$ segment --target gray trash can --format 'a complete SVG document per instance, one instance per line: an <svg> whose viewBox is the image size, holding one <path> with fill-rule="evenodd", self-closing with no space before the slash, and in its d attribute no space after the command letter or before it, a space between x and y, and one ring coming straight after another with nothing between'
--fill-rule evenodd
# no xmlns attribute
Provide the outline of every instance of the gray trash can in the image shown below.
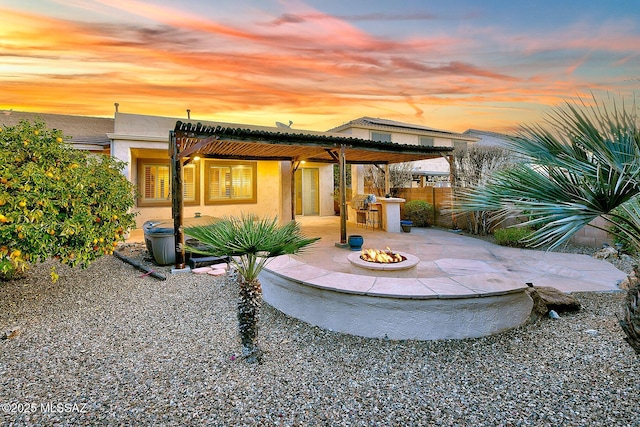
<svg viewBox="0 0 640 427"><path fill-rule="evenodd" d="M175 263L175 244L174 229L165 227L154 227L156 223L149 221L143 225L145 242L147 249L152 255L156 263L160 265L169 265Z"/></svg>

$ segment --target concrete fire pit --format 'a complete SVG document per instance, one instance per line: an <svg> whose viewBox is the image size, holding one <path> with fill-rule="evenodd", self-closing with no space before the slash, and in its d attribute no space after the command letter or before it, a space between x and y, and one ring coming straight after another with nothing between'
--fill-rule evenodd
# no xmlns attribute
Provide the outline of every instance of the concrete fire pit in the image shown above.
<svg viewBox="0 0 640 427"><path fill-rule="evenodd" d="M386 263L381 263L366 261L361 258L362 252L351 253L347 258L351 264L350 273L368 276L391 277L401 278L404 277L416 277L416 267L419 262L419 258L413 255L407 253L395 252L404 258L402 262Z"/></svg>

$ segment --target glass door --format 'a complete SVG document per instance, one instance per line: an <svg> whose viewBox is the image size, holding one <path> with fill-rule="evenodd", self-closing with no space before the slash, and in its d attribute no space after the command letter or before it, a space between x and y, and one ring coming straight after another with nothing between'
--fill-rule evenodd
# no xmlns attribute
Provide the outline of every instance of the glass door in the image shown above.
<svg viewBox="0 0 640 427"><path fill-rule="evenodd" d="M296 171L295 176L295 199L296 207L295 211L296 215L319 215L319 169L315 168L301 168Z"/></svg>

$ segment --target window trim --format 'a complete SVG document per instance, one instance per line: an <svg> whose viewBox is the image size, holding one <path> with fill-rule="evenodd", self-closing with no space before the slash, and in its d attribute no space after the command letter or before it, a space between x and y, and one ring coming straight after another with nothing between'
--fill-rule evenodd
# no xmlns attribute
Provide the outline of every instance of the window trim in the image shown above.
<svg viewBox="0 0 640 427"><path fill-rule="evenodd" d="M372 130L370 132L370 139L373 141L390 143L393 142L392 139L392 133L388 132L384 132ZM384 135L388 135L389 139L388 141L384 140L376 139L374 138L374 134Z"/></svg>
<svg viewBox="0 0 640 427"><path fill-rule="evenodd" d="M257 183L258 179L257 172L257 161L235 161L211 159L205 159L204 162L205 173L204 192L204 205L225 205L248 204L257 204ZM251 184L252 188L252 197L240 199L231 197L222 199L209 199L210 187L210 171L211 167L232 167L234 166L247 166L251 167L252 175L252 180Z"/></svg>
<svg viewBox="0 0 640 427"><path fill-rule="evenodd" d="M136 205L139 207L162 207L171 206L172 202L171 198L172 184L171 168L169 159L153 158L137 158L137 165L138 196ZM144 167L149 164L154 165L167 166L169 169L169 196L168 200L156 201L158 200L148 201L144 198ZM200 205L200 170L198 162L192 163L195 169L194 176L194 180L195 200L183 200L183 204L186 206L195 206Z"/></svg>
<svg viewBox="0 0 640 427"><path fill-rule="evenodd" d="M469 145L468 141L457 139L452 139L452 146L454 149L463 150L467 149Z"/></svg>
<svg viewBox="0 0 640 427"><path fill-rule="evenodd" d="M184 186L184 170L188 167L194 167L194 200L185 200L183 194L183 204L186 206L200 206L200 195L201 191L200 178L200 161L194 161L182 167L183 179L183 188Z"/></svg>
<svg viewBox="0 0 640 427"><path fill-rule="evenodd" d="M425 136L421 135L420 137L419 135L419 144L420 146L435 147L435 138L431 136ZM430 142L429 144L425 144L424 145L423 140L427 140L426 139L430 140Z"/></svg>

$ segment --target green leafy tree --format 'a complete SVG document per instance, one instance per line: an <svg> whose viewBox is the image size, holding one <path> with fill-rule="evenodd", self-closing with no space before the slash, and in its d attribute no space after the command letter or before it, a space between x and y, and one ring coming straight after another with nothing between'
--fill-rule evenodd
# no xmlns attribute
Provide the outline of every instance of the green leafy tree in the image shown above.
<svg viewBox="0 0 640 427"><path fill-rule="evenodd" d="M635 107L631 111L615 106L607 108L595 99L593 105L567 103L553 110L547 120L547 127L539 125L525 126L511 140L509 148L524 161L492 175L486 184L473 188L460 190L458 210L465 212L494 209L499 220L525 215L529 218L519 225L536 229L529 239L533 245L550 245L551 249L565 242L576 232L600 215L616 227L615 232L636 247L640 247L640 135Z"/></svg>
<svg viewBox="0 0 640 427"><path fill-rule="evenodd" d="M259 218L253 215L239 217L226 217L211 224L185 228L185 234L197 240L201 244L187 247L191 252L217 256L228 256L237 273L235 277L239 288L238 311L237 315L243 355L249 362L261 362L262 354L257 341L258 334L259 309L262 302L262 291L258 276L271 258L286 254L296 254L320 239L303 237L298 222L292 221L280 226L277 219Z"/></svg>
<svg viewBox="0 0 640 427"><path fill-rule="evenodd" d="M64 136L60 131L47 129L43 122L21 121L17 126L0 128L0 279L5 280L23 272L32 264L54 257L64 264L85 267L102 255L111 254L118 241L123 241L125 232L135 225L135 214L129 211L134 205L134 188L121 173L124 164L109 157L75 149L64 141ZM50 273L53 281L58 277L54 268Z"/></svg>

